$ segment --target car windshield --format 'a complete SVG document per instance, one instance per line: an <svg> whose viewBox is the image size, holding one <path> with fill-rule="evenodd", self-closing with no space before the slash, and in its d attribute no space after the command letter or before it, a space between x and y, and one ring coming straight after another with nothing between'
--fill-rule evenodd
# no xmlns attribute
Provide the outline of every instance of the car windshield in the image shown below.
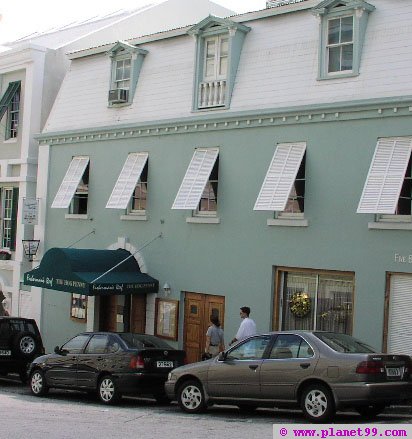
<svg viewBox="0 0 412 439"><path fill-rule="evenodd" d="M156 348L169 349L173 349L169 344L162 340L154 336L142 334L126 333L119 334L119 335L129 348L140 348L138 349L147 348Z"/></svg>
<svg viewBox="0 0 412 439"><path fill-rule="evenodd" d="M338 333L320 332L314 332L314 335L320 339L332 349L338 352L345 353L371 353L376 352L373 348L349 335L345 334Z"/></svg>

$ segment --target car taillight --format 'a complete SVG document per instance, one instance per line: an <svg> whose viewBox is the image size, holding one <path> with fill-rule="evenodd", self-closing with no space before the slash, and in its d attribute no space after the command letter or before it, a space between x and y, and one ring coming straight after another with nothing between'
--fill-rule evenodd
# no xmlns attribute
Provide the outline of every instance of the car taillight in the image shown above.
<svg viewBox="0 0 412 439"><path fill-rule="evenodd" d="M382 361L363 361L357 365L356 372L356 373L361 374L379 374L384 373L384 365Z"/></svg>
<svg viewBox="0 0 412 439"><path fill-rule="evenodd" d="M132 356L130 360L130 368L133 369L137 369L144 368L144 361L141 355L136 355L138 356Z"/></svg>

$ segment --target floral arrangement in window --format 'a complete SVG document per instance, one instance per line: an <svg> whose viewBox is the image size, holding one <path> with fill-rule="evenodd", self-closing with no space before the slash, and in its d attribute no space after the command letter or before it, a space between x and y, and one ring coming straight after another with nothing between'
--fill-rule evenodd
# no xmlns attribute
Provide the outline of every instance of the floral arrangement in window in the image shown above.
<svg viewBox="0 0 412 439"><path fill-rule="evenodd" d="M11 252L8 250L4 249L0 249L0 260L10 260L11 258Z"/></svg>
<svg viewBox="0 0 412 439"><path fill-rule="evenodd" d="M307 292L298 292L294 293L289 301L289 307L292 314L296 317L302 318L309 314L311 310L311 300Z"/></svg>

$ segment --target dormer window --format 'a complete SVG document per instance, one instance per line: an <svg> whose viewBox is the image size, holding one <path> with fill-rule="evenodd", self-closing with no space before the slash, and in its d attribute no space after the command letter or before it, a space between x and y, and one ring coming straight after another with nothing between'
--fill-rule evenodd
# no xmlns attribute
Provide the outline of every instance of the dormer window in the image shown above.
<svg viewBox="0 0 412 439"><path fill-rule="evenodd" d="M369 13L376 8L363 0L325 0L312 10L313 14L319 17L320 24L319 72L318 79L329 79L341 77L355 76L359 75L362 50Z"/></svg>
<svg viewBox="0 0 412 439"><path fill-rule="evenodd" d="M111 80L108 101L109 99L109 106L118 106L132 103L140 71L144 57L147 53L147 51L124 42L118 42L108 53L112 61Z"/></svg>
<svg viewBox="0 0 412 439"><path fill-rule="evenodd" d="M5 117L6 119L5 140L13 139L17 138L18 134L19 121L20 117L20 103L21 81L16 81L8 84L7 88L0 100L0 121Z"/></svg>
<svg viewBox="0 0 412 439"><path fill-rule="evenodd" d="M197 60L195 72L195 80L194 101L193 110L204 110L214 108L229 108L242 46L245 37L250 28L230 20L210 16L191 28L188 33L196 37L197 51Z"/></svg>

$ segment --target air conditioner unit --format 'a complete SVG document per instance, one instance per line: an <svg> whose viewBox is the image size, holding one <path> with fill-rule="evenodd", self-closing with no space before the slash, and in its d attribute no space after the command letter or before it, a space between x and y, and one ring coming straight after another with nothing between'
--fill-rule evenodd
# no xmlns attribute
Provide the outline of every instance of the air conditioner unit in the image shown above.
<svg viewBox="0 0 412 439"><path fill-rule="evenodd" d="M129 90L127 89L112 89L114 90L109 90L109 103L113 104L120 103L124 103L128 102L128 94Z"/></svg>

